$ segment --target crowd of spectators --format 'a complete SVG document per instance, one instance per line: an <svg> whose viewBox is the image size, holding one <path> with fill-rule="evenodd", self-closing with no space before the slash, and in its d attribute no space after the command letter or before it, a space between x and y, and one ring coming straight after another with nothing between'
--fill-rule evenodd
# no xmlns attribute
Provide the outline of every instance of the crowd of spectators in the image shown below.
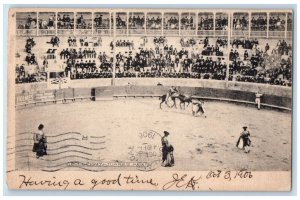
<svg viewBox="0 0 300 200"><path fill-rule="evenodd" d="M189 16L184 16L186 17L182 17L181 20L181 29L187 30L191 30L195 29L194 23L194 19L193 16L187 17Z"/></svg>
<svg viewBox="0 0 300 200"><path fill-rule="evenodd" d="M143 28L145 23L145 19L144 14L141 18L138 14L138 16L132 15L134 16L130 16L128 20L129 20L129 27L133 29L142 28Z"/></svg>
<svg viewBox="0 0 300 200"><path fill-rule="evenodd" d="M81 14L76 20L76 29L92 29L92 23L88 22L87 21L87 20L83 18L85 17Z"/></svg>
<svg viewBox="0 0 300 200"><path fill-rule="evenodd" d="M246 13L235 13L232 20L232 25L234 30L247 30L249 27L249 22L251 19L251 31L266 31L269 27L269 31L285 31L286 25L288 31L292 31L292 19L289 14L286 19L285 14L271 14L268 20L266 14L254 14L250 20ZM73 13L58 13L57 18L57 29L74 29L74 24L76 21L76 29L91 29L94 21L95 30L100 29L108 29L110 20L109 15L104 17L103 15L98 13L93 19L87 18L82 14L78 17L76 16L74 21ZM228 16L225 14L217 14L215 20L212 14L203 14L199 16L198 23L198 30L227 30L228 24ZM17 24L17 29L35 29L38 24L39 29L55 29L55 16L54 14L44 17L38 19L30 15L25 17L21 17ZM128 20L130 29L144 28L145 22L147 23L147 29L161 29L162 21L161 14L152 15L146 19L144 15L141 16L137 14L130 14ZM177 15L166 15L164 18L164 29L179 29L179 19ZM193 15L185 15L180 18L181 25L181 29L186 30L191 30L195 29L195 20ZM116 16L116 25L117 29L123 29L127 28L127 16L121 13ZM269 21L269 26L267 28L268 23Z"/></svg>
<svg viewBox="0 0 300 200"><path fill-rule="evenodd" d="M132 41L126 40L128 41L124 40L116 40L116 45L114 46L119 47L127 47L130 49L128 50L134 49L134 42Z"/></svg>
<svg viewBox="0 0 300 200"><path fill-rule="evenodd" d="M167 29L179 29L179 22L178 17L172 16L169 18L166 17L164 21L164 28Z"/></svg>
<svg viewBox="0 0 300 200"><path fill-rule="evenodd" d="M251 48L246 48L242 57L236 49L231 49L229 56L230 61L229 66L229 81L235 81L248 82L265 83L275 85L291 86L291 74L292 70L291 51L291 45L284 40L279 40L275 48L271 50L269 45L270 44L266 43L265 48L258 48L257 45L259 45L258 41L255 41Z"/></svg>
<svg viewBox="0 0 300 200"><path fill-rule="evenodd" d="M71 15L67 14L63 14L62 18L60 14L58 14L57 19L57 28L60 29L74 29L74 19L69 16Z"/></svg>
<svg viewBox="0 0 300 200"><path fill-rule="evenodd" d="M26 41L25 48L25 52L26 50L27 56L25 58L26 63L27 61L27 65L32 65L37 64L36 58L34 52L33 54L32 49L36 44L36 43L33 38L29 37Z"/></svg>
<svg viewBox="0 0 300 200"><path fill-rule="evenodd" d="M17 28L18 29L36 29L37 25L37 19L33 17L29 14L25 20L19 21Z"/></svg>
<svg viewBox="0 0 300 200"><path fill-rule="evenodd" d="M63 70L66 76L72 79L107 78L113 77L113 68L116 78L129 77L154 77L210 79L235 81L265 83L277 85L291 85L292 59L291 55L292 47L287 41L280 39L276 45L266 43L261 39L235 38L228 43L227 38L214 38L180 37L167 38L163 36L155 36L148 46L148 37L144 35L143 44L126 38L110 42L111 50L118 52L113 56L112 52L105 48L101 49L96 47L102 46L102 39L98 37L81 36L78 40L78 46L76 36L69 36L61 45L59 36L51 36L47 42L52 45L51 49L42 52L47 54L42 56L38 49L34 50L37 41L30 37L26 39L24 54L17 53L24 63L16 65L16 83L27 83L45 81L49 63L53 61ZM160 13L148 13L145 21L145 14L137 13L118 13L115 21L117 29L143 29L146 23L147 29L160 30L163 23L165 30L192 30L196 28L194 21L198 21L198 30L214 30L218 31L227 30L228 22L228 15L218 12L214 21L213 13L202 13L195 19L196 15L185 13L181 15L165 13L162 20ZM108 24L113 21L108 13L104 14L97 13L94 19L84 14L79 14L74 17L74 13L60 12L57 16L52 13L49 17L41 16L38 20L30 15L22 15L17 22L17 29L34 29L38 23L39 29L55 29L55 17L58 29L91 29L94 21L95 29L114 26ZM266 14L254 14L250 16L246 12L242 13L234 13L232 21L232 26L235 32L249 30L249 22L251 31L267 31L267 29L272 32L283 31L287 28L287 35L292 29L292 19L290 15L271 13L268 20ZM231 51L227 51L227 46L231 44ZM172 31L165 31L166 35ZM43 67L39 66L41 62Z"/></svg>
<svg viewBox="0 0 300 200"><path fill-rule="evenodd" d="M219 45L221 47L226 48L228 44L228 40L224 38L218 37L216 41L216 45Z"/></svg>
<svg viewBox="0 0 300 200"><path fill-rule="evenodd" d="M236 30L246 30L248 29L249 21L245 16L242 16L240 19L240 16L237 16L233 18L233 29Z"/></svg>
<svg viewBox="0 0 300 200"><path fill-rule="evenodd" d="M48 18L48 20L39 19L39 24L38 22L39 26L39 29L54 29L55 27L55 17L51 16Z"/></svg>
<svg viewBox="0 0 300 200"><path fill-rule="evenodd" d="M67 49L63 49L60 53L60 59L83 59L96 58L97 56L97 54L94 48L83 48L85 49L79 48L78 52L76 48L69 48L71 49L65 48Z"/></svg>
<svg viewBox="0 0 300 200"><path fill-rule="evenodd" d="M120 17L120 16L119 14L116 18L116 28L119 29L125 29L127 25L126 20L125 19Z"/></svg>
<svg viewBox="0 0 300 200"><path fill-rule="evenodd" d="M150 18L149 16L147 19L147 28L150 29L161 29L162 22L162 18L158 16L156 17L153 16L153 17Z"/></svg>
<svg viewBox="0 0 300 200"><path fill-rule="evenodd" d="M196 46L197 41L196 43L196 39L192 38L188 38L182 37L180 40L181 47L194 47L195 44Z"/></svg>
<svg viewBox="0 0 300 200"><path fill-rule="evenodd" d="M49 43L52 44L53 47L57 46L58 47L59 47L60 41L59 37L57 36L52 36Z"/></svg>
<svg viewBox="0 0 300 200"><path fill-rule="evenodd" d="M246 39L248 38L240 39L235 39L237 38L233 39L232 43L231 44L233 49L234 47L238 49L240 46L245 49L251 49L256 45L258 45L258 40L256 38L252 39Z"/></svg>
<svg viewBox="0 0 300 200"><path fill-rule="evenodd" d="M96 14L95 18L94 19L94 28L95 30L102 29L109 29L110 27L110 20L109 13L105 14Z"/></svg>
<svg viewBox="0 0 300 200"><path fill-rule="evenodd" d="M79 42L81 47L90 47L90 46L94 47L98 47L102 45L102 38L100 37L90 37L84 36L86 37L81 37L79 38ZM77 46L76 39L74 36L73 38L69 38L68 41L69 47Z"/></svg>
<svg viewBox="0 0 300 200"><path fill-rule="evenodd" d="M76 49L70 50L71 53L69 55L68 53L66 57L62 57L60 58L64 61L61 67L65 72L66 77L70 76L71 79L76 79L95 78L108 77L106 78L112 77L107 75L107 72L111 74L112 70L112 59L107 56L105 52L99 52L98 58L96 53L93 48L93 50L86 49L82 51L80 47L78 52L77 53ZM96 58L100 61L98 67L97 65ZM64 51L67 52L69 51Z"/></svg>
<svg viewBox="0 0 300 200"><path fill-rule="evenodd" d="M158 37L154 37L153 41L155 45L164 45L167 41L167 40L165 36L162 36Z"/></svg>
<svg viewBox="0 0 300 200"><path fill-rule="evenodd" d="M32 51L32 49L36 44L36 43L33 38L30 37L26 39L25 50L25 51L27 54L24 59L27 63L27 66L24 65L26 64L20 64L22 65L17 64L15 69L16 75L15 82L18 84L24 83L28 83L37 82L46 81L47 75L45 72L45 71L40 70L38 64L36 56ZM26 70L27 67L33 68L35 70Z"/></svg>
<svg viewBox="0 0 300 200"><path fill-rule="evenodd" d="M214 28L214 20L212 15L208 16L208 15L204 18L205 17L200 17L200 19L198 25L198 30L213 30Z"/></svg>
<svg viewBox="0 0 300 200"><path fill-rule="evenodd" d="M292 51L292 47L291 44L286 44L288 43L284 40L279 40L276 46L277 47L277 51L279 55L287 55Z"/></svg>
<svg viewBox="0 0 300 200"><path fill-rule="evenodd" d="M216 18L215 23L216 23L215 26L215 30L227 30L228 24L228 18L224 16L222 18L221 14L220 16Z"/></svg>
<svg viewBox="0 0 300 200"><path fill-rule="evenodd" d="M166 42L162 45L157 45L157 43L153 41L155 45L155 49L149 48L139 48L135 53L131 52L121 53L120 51L116 56L116 77L151 77L196 78L224 80L226 76L226 63L222 57L217 57L217 59L211 57L201 56L200 53L198 54L193 53L193 57L189 50L183 48L180 50L178 50L171 45Z"/></svg>
<svg viewBox="0 0 300 200"><path fill-rule="evenodd" d="M47 77L47 76L46 72L37 72L32 73L26 72L25 67L24 65L20 65L20 67L17 63L16 67L15 72L16 70L16 76L15 80L16 84L27 83L39 82L43 82L46 81Z"/></svg>
<svg viewBox="0 0 300 200"><path fill-rule="evenodd" d="M266 31L267 29L267 19L265 15L265 17L259 16L257 17L252 17L251 22L251 30L254 31Z"/></svg>
<svg viewBox="0 0 300 200"><path fill-rule="evenodd" d="M286 23L284 19L281 19L279 15L275 18L275 16L270 17L269 22L269 30L272 31L284 31L285 29L285 25Z"/></svg>
<svg viewBox="0 0 300 200"><path fill-rule="evenodd" d="M77 47L77 42L76 37L73 36L73 37L70 36L67 41L70 48L71 47Z"/></svg>
<svg viewBox="0 0 300 200"><path fill-rule="evenodd" d="M133 41L120 39L116 41L117 52L114 57L110 51L105 51L98 52L96 48L90 47L77 47L76 42L76 38L70 37L67 40L67 44L73 47L60 49L57 45L61 69L65 72L65 76L75 79L111 78L113 75L113 65L115 65L115 78L130 77L145 77L182 78L205 79L223 80L247 82L265 83L279 85L291 85L291 77L292 65L291 56L292 46L284 40L279 40L275 47L271 49L268 43L264 46L256 39L235 39L231 41L232 50L228 52L229 60L228 65L226 51L228 43L227 39L221 37L213 39L207 37L203 40L196 38L178 38L168 41L166 37L162 36L158 37L154 37L151 44L146 47L137 45L136 49L132 48ZM37 70L33 73L26 72L26 65L21 65L16 67L16 83L45 81L46 77L44 70ZM36 56L31 50L35 43L34 38L28 38L26 42L25 49L28 54L25 59L29 67L32 65L38 67ZM132 49L128 51L123 51L120 47L129 47L130 45ZM48 61L45 57L43 65L48 65Z"/></svg>

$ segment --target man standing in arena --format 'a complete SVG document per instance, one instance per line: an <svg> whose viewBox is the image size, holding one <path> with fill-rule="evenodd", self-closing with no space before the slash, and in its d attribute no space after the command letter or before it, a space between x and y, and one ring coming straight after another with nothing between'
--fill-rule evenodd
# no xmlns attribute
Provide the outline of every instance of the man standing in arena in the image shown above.
<svg viewBox="0 0 300 200"><path fill-rule="evenodd" d="M207 117L206 115L206 111L204 107L204 102L200 100L196 99L193 99L192 102L192 106L196 106L196 110L195 111L192 107L192 112L193 116L195 116L196 117L199 112L201 112L203 116L203 113L205 118Z"/></svg>
<svg viewBox="0 0 300 200"><path fill-rule="evenodd" d="M174 149L172 145L169 142L167 138L169 134L169 132L168 131L164 131L164 135L161 140L162 144L162 166L165 167L170 167L174 166L175 160L174 162L174 157L173 153Z"/></svg>
<svg viewBox="0 0 300 200"><path fill-rule="evenodd" d="M255 101L255 102L257 105L257 109L260 110L261 104L261 98L263 95L264 94L260 94L258 91L255 95L256 96Z"/></svg>
<svg viewBox="0 0 300 200"><path fill-rule="evenodd" d="M36 152L36 157L39 158L45 156L43 155L47 155L47 140L45 135L43 131L44 125L42 124L41 123L38 127L38 132L33 134L35 135L33 137L34 143L33 148L33 152Z"/></svg>
<svg viewBox="0 0 300 200"><path fill-rule="evenodd" d="M243 140L243 148L245 153L249 153L250 151L251 140L250 139L250 133L247 129L247 126L243 126L243 132L241 133L236 145L236 147L238 147L241 139Z"/></svg>

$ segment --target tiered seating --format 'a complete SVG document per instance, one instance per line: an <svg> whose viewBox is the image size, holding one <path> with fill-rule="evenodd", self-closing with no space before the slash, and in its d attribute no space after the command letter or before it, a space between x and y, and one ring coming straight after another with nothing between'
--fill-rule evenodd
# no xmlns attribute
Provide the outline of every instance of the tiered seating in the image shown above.
<svg viewBox="0 0 300 200"><path fill-rule="evenodd" d="M237 12L232 15L232 36L230 42L227 37L228 13L222 13L161 13L157 12L141 13L116 12L116 20L111 20L110 13L93 13L89 12L83 13L59 12L56 17L58 23L53 25L53 16L57 15L51 12L51 18L47 19L47 13L40 14L47 23L38 25L46 29L56 27L55 35L47 35L24 37L17 37L16 62L16 83L46 81L48 71L63 71L66 77L73 79L111 78L115 72L115 78L130 77L151 77L209 79L266 83L280 85L291 85L292 60L291 55L292 49L290 40L284 39L268 39L268 44L259 34L257 39L247 31L259 32L276 31L281 31L285 24L284 13L277 16L271 15L268 20L266 14L253 14L251 20L248 12ZM113 21L117 30L115 40L108 31L106 36L100 36L97 31L113 29ZM35 21L33 15L28 16L20 15L18 26L22 26L22 19L26 23ZM192 36L179 36L181 29ZM288 25L292 25L292 18L287 18ZM154 31L163 35L155 36L150 32ZM134 34L145 34L140 37ZM69 36L68 32L76 34ZM80 28L84 32L78 32ZM136 31L128 31L129 28Z"/></svg>

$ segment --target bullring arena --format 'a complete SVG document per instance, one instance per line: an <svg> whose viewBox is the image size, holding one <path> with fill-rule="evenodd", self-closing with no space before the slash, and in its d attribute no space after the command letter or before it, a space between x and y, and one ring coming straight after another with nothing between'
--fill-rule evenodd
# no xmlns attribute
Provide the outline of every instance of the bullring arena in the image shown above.
<svg viewBox="0 0 300 200"><path fill-rule="evenodd" d="M14 66L8 66L15 69L15 135L9 135L13 140L7 144L7 171L24 170L35 171L86 170L90 171L141 170L176 170L189 171L222 170L289 171L291 167L292 53L292 13L283 11L272 11L262 12L245 10L231 11L190 10L179 12L173 10L135 11L111 11L105 10L97 12L46 12L20 13L16 15L16 37ZM193 104L180 108L179 101L175 100L177 108L168 106L173 102L163 103L160 110L160 96L168 93L171 86L175 86L179 92L204 102L205 115L192 116ZM169 141L174 147L175 165L169 168L161 166L161 138L166 130L170 133ZM33 133L37 132L38 125L43 123L47 142L47 155L37 159L32 149L33 143ZM243 126L247 126L251 136L250 152L245 154L243 149L235 147ZM256 96L260 93L261 109L257 109ZM64 15L72 19L62 20Z"/></svg>

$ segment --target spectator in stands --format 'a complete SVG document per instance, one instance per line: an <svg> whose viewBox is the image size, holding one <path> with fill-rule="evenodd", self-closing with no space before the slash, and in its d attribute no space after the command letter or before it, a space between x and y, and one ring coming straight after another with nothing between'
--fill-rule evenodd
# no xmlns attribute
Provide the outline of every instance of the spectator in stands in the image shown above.
<svg viewBox="0 0 300 200"><path fill-rule="evenodd" d="M292 30L293 26L292 28L293 25L291 17L288 15L287 18L287 31L292 31Z"/></svg>
<svg viewBox="0 0 300 200"><path fill-rule="evenodd" d="M258 42L256 38L251 40L249 39L235 39L232 41L232 45L233 49L234 47L238 49L241 44L242 48L247 49L252 49L256 44L257 46Z"/></svg>
<svg viewBox="0 0 300 200"><path fill-rule="evenodd" d="M55 36L51 37L50 43L54 46L52 47L56 46L59 47L60 40L59 37Z"/></svg>
<svg viewBox="0 0 300 200"><path fill-rule="evenodd" d="M155 18L154 16L151 18L148 17L147 20L147 28L150 29L161 29L162 19L162 18L158 16Z"/></svg>
<svg viewBox="0 0 300 200"><path fill-rule="evenodd" d="M36 18L34 18L29 14L26 19L27 20L23 21L19 24L18 25L18 29L36 29L37 22Z"/></svg>
<svg viewBox="0 0 300 200"><path fill-rule="evenodd" d="M71 47L76 47L77 45L76 41L76 37L72 37L70 35L67 41L70 48Z"/></svg>
<svg viewBox="0 0 300 200"><path fill-rule="evenodd" d="M126 28L127 24L126 25L126 20L121 18L119 14L116 18L116 28L118 29L122 29Z"/></svg>
<svg viewBox="0 0 300 200"><path fill-rule="evenodd" d="M132 29L143 28L144 26L145 20L144 16L140 17L138 14L138 16L132 15L134 16L130 16L129 19L129 27Z"/></svg>
<svg viewBox="0 0 300 200"><path fill-rule="evenodd" d="M184 16L186 17L182 17L181 20L181 29L188 30L188 29L193 30L195 28L194 25L194 21L193 16L189 16L191 17L189 19L188 16Z"/></svg>
<svg viewBox="0 0 300 200"><path fill-rule="evenodd" d="M232 49L229 53L226 51L228 43L226 37L210 38L206 37L203 41L197 38L172 38L169 42L165 36L158 36L148 43L147 48L144 46L133 47L139 44L134 41L127 38L119 38L116 42L117 53L114 57L109 50L100 52L95 48L89 46L95 40L91 37L85 36L80 38L81 47L76 47L76 37L69 37L63 41L61 45L57 45L58 64L64 72L66 76L70 76L73 79L98 78L107 78L112 77L113 65L115 62L115 67L116 77L120 78L125 77L154 77L177 78L187 78L204 79L225 80L227 74L230 81L236 81L264 83L280 85L291 85L291 77L292 61L291 56L292 46L285 40L279 40L276 46L271 42L264 47L254 38L237 38L231 41ZM23 57L28 65L34 65L25 68L21 63L16 68L16 83L20 83L41 81L45 80L40 72L44 71L42 68L38 69L37 62L42 63L45 68L51 64L50 58L56 61L55 52L56 49L48 49L47 53L47 57L35 52L33 48L35 42L32 38L28 38L26 42L25 49L29 53ZM139 21L135 15L131 20L136 22ZM229 62L226 63L227 53L229 54ZM174 22L174 17L170 18L167 19ZM111 41L111 46L113 51L114 45ZM51 53L55 57L48 57ZM33 73L32 68L37 68ZM54 35L50 41L54 41ZM125 48L130 48L129 51Z"/></svg>
<svg viewBox="0 0 300 200"><path fill-rule="evenodd" d="M97 14L94 20L96 27L98 27L102 26L102 17L103 15L98 16Z"/></svg>
<svg viewBox="0 0 300 200"><path fill-rule="evenodd" d="M26 41L26 43L25 48L27 53L31 53L32 48L36 45L36 44L33 38L29 37Z"/></svg>
<svg viewBox="0 0 300 200"><path fill-rule="evenodd" d="M71 19L69 14L63 14L63 17L59 16L61 15L59 14L58 13L57 20L58 29L73 29L74 27L74 19Z"/></svg>
<svg viewBox="0 0 300 200"><path fill-rule="evenodd" d="M204 17L200 17L200 18L198 26L198 30L213 30L214 25L213 27L214 22L213 17L212 15L207 15Z"/></svg>
<svg viewBox="0 0 300 200"><path fill-rule="evenodd" d="M220 16L216 18L216 22L215 29L218 30L227 30L228 24L228 20L227 15L225 18L225 15L222 19L221 14Z"/></svg>
<svg viewBox="0 0 300 200"><path fill-rule="evenodd" d="M234 30L245 30L247 29L249 24L249 20L243 15L236 15L233 19L233 26ZM239 17L243 16L242 17L242 18Z"/></svg>
<svg viewBox="0 0 300 200"><path fill-rule="evenodd" d="M54 16L49 16L48 21L40 18L39 21L39 29L54 29L55 27Z"/></svg>
<svg viewBox="0 0 300 200"><path fill-rule="evenodd" d="M165 20L165 29L178 29L179 27L179 21L177 17L173 16L169 17L171 18L166 17Z"/></svg>
<svg viewBox="0 0 300 200"><path fill-rule="evenodd" d="M266 16L264 17L260 16L256 17L253 16L251 22L251 30L254 31L266 31L267 27L267 20Z"/></svg>
<svg viewBox="0 0 300 200"><path fill-rule="evenodd" d="M269 22L269 30L272 31L284 31L285 29L285 22L286 24L285 20L282 20L278 14L277 18L273 17L275 16L270 17Z"/></svg>

